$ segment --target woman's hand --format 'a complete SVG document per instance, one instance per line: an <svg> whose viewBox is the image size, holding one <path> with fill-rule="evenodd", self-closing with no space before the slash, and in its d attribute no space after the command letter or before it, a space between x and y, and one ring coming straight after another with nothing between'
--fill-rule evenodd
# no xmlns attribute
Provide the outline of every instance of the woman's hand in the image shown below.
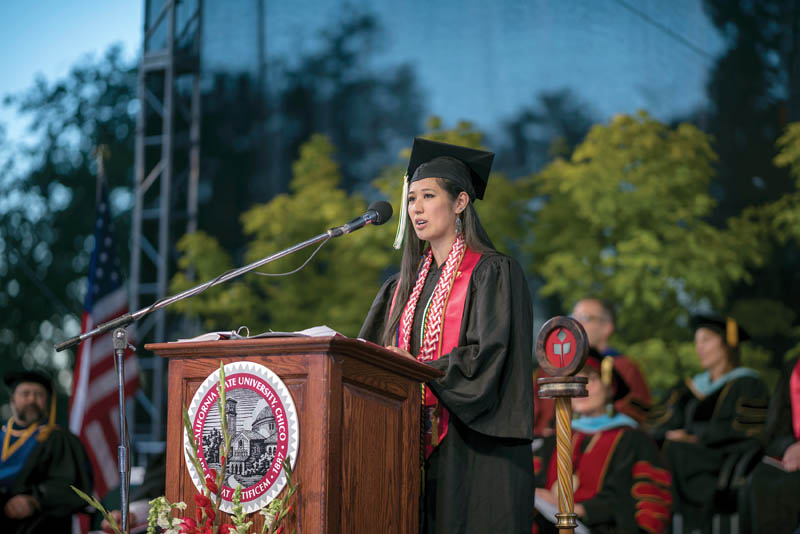
<svg viewBox="0 0 800 534"><path fill-rule="evenodd" d="M665 438L670 441L690 443L699 443L699 438L695 435L690 434L684 429L677 429L675 430L670 430L665 433Z"/></svg>
<svg viewBox="0 0 800 534"><path fill-rule="evenodd" d="M535 493L535 498L539 499L552 505L556 505L556 496L549 490L545 488L536 488Z"/></svg>
<svg viewBox="0 0 800 534"><path fill-rule="evenodd" d="M416 358L407 351L396 346L386 346L385 348L400 355L411 359L416 360Z"/></svg>
<svg viewBox="0 0 800 534"><path fill-rule="evenodd" d="M783 465L786 470L790 472L800 470L800 441L797 441L786 449L782 459Z"/></svg>
<svg viewBox="0 0 800 534"><path fill-rule="evenodd" d="M536 488L535 493L535 498L546 502L556 507L558 498L557 491L553 491L544 488ZM584 517L586 513L583 505L579 503L575 503L573 508L575 514L579 517ZM553 485L553 489L556 490L557 485Z"/></svg>

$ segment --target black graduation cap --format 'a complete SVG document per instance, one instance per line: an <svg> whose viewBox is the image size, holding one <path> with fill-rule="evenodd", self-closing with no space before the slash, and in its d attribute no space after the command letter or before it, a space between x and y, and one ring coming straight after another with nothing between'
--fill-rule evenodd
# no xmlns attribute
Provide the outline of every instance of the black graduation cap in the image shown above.
<svg viewBox="0 0 800 534"><path fill-rule="evenodd" d="M4 376L4 381L8 388L13 392L18 385L25 382L29 382L41 384L47 391L49 395L53 392L53 387L51 378L42 372L29 370L24 370L10 373Z"/></svg>
<svg viewBox="0 0 800 534"><path fill-rule="evenodd" d="M701 314L693 315L691 322L694 330L704 327L716 332L720 335L728 346L732 348L736 347L740 343L750 339L750 335L740 326L736 320L731 317L719 315L715 313L709 314Z"/></svg>
<svg viewBox="0 0 800 534"><path fill-rule="evenodd" d="M615 401L624 398L630 391L630 387L623 377L617 370L613 363L613 356L607 356L603 357L595 348L590 347L588 351L585 367L593 368L601 377L603 383L614 388L613 400Z"/></svg>
<svg viewBox="0 0 800 534"><path fill-rule="evenodd" d="M483 199L495 153L415 137L413 144L407 172L409 183L425 178L436 177L450 180L459 184L469 195L471 199Z"/></svg>

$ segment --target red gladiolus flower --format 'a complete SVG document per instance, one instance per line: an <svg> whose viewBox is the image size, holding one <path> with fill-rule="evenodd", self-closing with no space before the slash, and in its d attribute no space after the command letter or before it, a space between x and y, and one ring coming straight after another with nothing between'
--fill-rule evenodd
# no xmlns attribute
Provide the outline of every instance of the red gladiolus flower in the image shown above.
<svg viewBox="0 0 800 534"><path fill-rule="evenodd" d="M210 475L206 477L206 486L211 493L215 495L217 494L219 490L215 480L216 475L212 478Z"/></svg>
<svg viewBox="0 0 800 534"><path fill-rule="evenodd" d="M196 524L194 520L190 518L183 518L179 531L184 534L194 534L196 531Z"/></svg>
<svg viewBox="0 0 800 534"><path fill-rule="evenodd" d="M235 534L236 530L234 525L230 524L224 524L220 526L219 534Z"/></svg>
<svg viewBox="0 0 800 534"><path fill-rule="evenodd" d="M196 504L200 507L205 508L211 505L211 502L209 498L202 494L199 493L194 495L194 499Z"/></svg>

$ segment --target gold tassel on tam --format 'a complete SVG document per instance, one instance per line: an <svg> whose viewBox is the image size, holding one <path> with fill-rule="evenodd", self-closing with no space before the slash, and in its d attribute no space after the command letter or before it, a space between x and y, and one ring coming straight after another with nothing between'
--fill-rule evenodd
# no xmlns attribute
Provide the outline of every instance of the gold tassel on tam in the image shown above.
<svg viewBox="0 0 800 534"><path fill-rule="evenodd" d="M736 321L730 317L726 317L726 342L729 347L734 348L738 345L739 340L738 331L738 325Z"/></svg>
<svg viewBox="0 0 800 534"><path fill-rule="evenodd" d="M408 202L409 180L408 174L405 174L403 181L403 186L400 207L400 212L397 230L394 242L393 247L398 250L402 248L404 240L406 227L408 216Z"/></svg>
<svg viewBox="0 0 800 534"><path fill-rule="evenodd" d="M601 366L601 380L603 384L607 387L611 386L613 373L614 366L613 357L607 356L602 359Z"/></svg>

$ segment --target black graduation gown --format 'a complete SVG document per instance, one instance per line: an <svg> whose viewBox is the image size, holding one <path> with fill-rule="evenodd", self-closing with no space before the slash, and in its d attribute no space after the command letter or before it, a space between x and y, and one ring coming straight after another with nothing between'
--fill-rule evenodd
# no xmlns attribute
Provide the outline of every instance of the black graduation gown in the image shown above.
<svg viewBox="0 0 800 534"><path fill-rule="evenodd" d="M744 532L768 532L776 534L795 532L800 526L800 471L787 472L782 466L768 460L757 464L741 491L739 502ZM796 358L786 369L781 378L770 401L765 432L763 440L765 453L768 457L777 459L781 458L788 447L797 441L792 424L792 410L790 392L790 376L797 362Z"/></svg>
<svg viewBox="0 0 800 534"><path fill-rule="evenodd" d="M46 439L35 447L17 476L11 493L0 495L0 511L12 496L22 494L33 495L40 504L40 510L31 517L23 520L13 520L0 513L0 532L12 534L55 533L67 533L71 531L71 515L83 511L87 505L69 486L72 485L91 495L92 485L90 466L87 454L79 439L67 430L56 427L49 434Z"/></svg>
<svg viewBox="0 0 800 534"><path fill-rule="evenodd" d="M531 448L533 415L532 372L532 310L529 290L522 270L514 260L496 252L483 255L475 267L470 281L457 348L428 364L443 371L445 375L429 385L450 414L448 433L426 462L425 477L425 509L422 514L423 531L431 534L488 533L530 533L532 524L534 485ZM385 283L374 301L358 337L379 343L390 308L398 276L394 276ZM424 303L432 292L439 277L439 269L432 265L419 302ZM411 341L415 353L421 344L418 335L423 305L418 305Z"/></svg>
<svg viewBox="0 0 800 534"><path fill-rule="evenodd" d="M589 435L574 430L572 443L580 443L573 455L575 474L579 481L598 480L597 491L590 497L585 499L580 496L586 489L576 488L575 501L584 507L587 515L579 520L595 534L626 533L664 533L670 520L672 501L670 493L670 476L655 444L650 437L640 430L628 427L618 427ZM535 453L536 487L546 488L549 463L554 462L557 466L556 436L544 438L542 445ZM537 514L536 521L540 534L555 533L557 529L552 521ZM602 436L613 438L612 446L592 438Z"/></svg>
<svg viewBox="0 0 800 534"><path fill-rule="evenodd" d="M763 430L766 417L766 409L769 396L766 386L759 377L743 376L729 381L721 388L706 396L694 392L689 381L673 389L666 402L653 410L651 423L653 436L663 443L663 453L668 466L672 473L676 512L681 513L685 529L704 528L709 520L715 505L715 498L720 487L721 474L730 472L738 459L745 453L758 446L758 438ZM699 443L664 441L665 431L682 428L699 438Z"/></svg>

